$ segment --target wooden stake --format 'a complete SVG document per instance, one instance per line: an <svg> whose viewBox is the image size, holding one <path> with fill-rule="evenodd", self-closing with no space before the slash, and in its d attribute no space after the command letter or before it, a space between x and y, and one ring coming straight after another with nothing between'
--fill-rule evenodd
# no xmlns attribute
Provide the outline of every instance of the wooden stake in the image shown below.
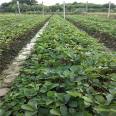
<svg viewBox="0 0 116 116"><path fill-rule="evenodd" d="M18 13L21 14L20 9L19 1L17 1L17 3Z"/></svg>
<svg viewBox="0 0 116 116"><path fill-rule="evenodd" d="M44 12L44 4L42 0L43 12L43 17L45 13Z"/></svg>
<svg viewBox="0 0 116 116"><path fill-rule="evenodd" d="M88 12L88 0L86 3L86 15Z"/></svg>
<svg viewBox="0 0 116 116"><path fill-rule="evenodd" d="M63 7L64 10L64 20L66 16L65 15L66 15L65 11L66 13L65 8L65 0L64 3L64 9Z"/></svg>
<svg viewBox="0 0 116 116"><path fill-rule="evenodd" d="M111 1L109 1L109 5L108 12L108 17L107 15L108 19L110 17L111 9Z"/></svg>

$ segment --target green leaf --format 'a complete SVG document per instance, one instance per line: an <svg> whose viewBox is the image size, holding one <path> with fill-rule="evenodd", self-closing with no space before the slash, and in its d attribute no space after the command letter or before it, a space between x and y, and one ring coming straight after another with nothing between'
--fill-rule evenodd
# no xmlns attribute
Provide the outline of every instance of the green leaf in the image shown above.
<svg viewBox="0 0 116 116"><path fill-rule="evenodd" d="M2 109L0 109L0 116L3 116L5 113L6 112Z"/></svg>
<svg viewBox="0 0 116 116"><path fill-rule="evenodd" d="M92 99L91 98L90 99L88 95L88 97L85 96L81 97L85 100L84 101L91 103L92 103Z"/></svg>
<svg viewBox="0 0 116 116"><path fill-rule="evenodd" d="M60 108L61 115L63 116L67 116L68 115L68 111L66 106L64 105L63 104Z"/></svg>
<svg viewBox="0 0 116 116"><path fill-rule="evenodd" d="M70 97L67 93L64 97L65 103L67 103L70 99Z"/></svg>
<svg viewBox="0 0 116 116"><path fill-rule="evenodd" d="M25 116L35 116L36 114L36 112L34 112L26 111L25 114Z"/></svg>
<svg viewBox="0 0 116 116"><path fill-rule="evenodd" d="M88 112L84 111L85 112L79 112L75 113L78 115L76 116L91 116L93 115Z"/></svg>
<svg viewBox="0 0 116 116"><path fill-rule="evenodd" d="M70 70L75 72L76 71L78 70L78 66L74 65L70 67Z"/></svg>
<svg viewBox="0 0 116 116"><path fill-rule="evenodd" d="M37 105L38 105L37 101L30 101L28 104L33 107L33 109L37 110L35 109L37 109Z"/></svg>
<svg viewBox="0 0 116 116"><path fill-rule="evenodd" d="M95 97L98 102L101 103L105 103L105 100L103 96L101 95L96 95Z"/></svg>
<svg viewBox="0 0 116 116"><path fill-rule="evenodd" d="M59 111L55 109L51 109L50 112L52 115L61 116L60 112Z"/></svg>
<svg viewBox="0 0 116 116"><path fill-rule="evenodd" d="M70 101L69 104L70 107L75 108L79 105L78 104L77 101Z"/></svg>
<svg viewBox="0 0 116 116"><path fill-rule="evenodd" d="M36 95L38 93L33 89L35 88L28 89L30 88L24 88L24 95L27 96L27 97Z"/></svg>
<svg viewBox="0 0 116 116"><path fill-rule="evenodd" d="M69 113L71 114L75 114L76 113L76 109L72 108L69 108Z"/></svg>
<svg viewBox="0 0 116 116"><path fill-rule="evenodd" d="M102 108L99 107L94 109L97 111L102 112L112 112L116 113L116 110L114 109L108 109L104 108L100 107Z"/></svg>
<svg viewBox="0 0 116 116"><path fill-rule="evenodd" d="M47 94L48 97L54 97L55 93L54 91L48 91Z"/></svg>
<svg viewBox="0 0 116 116"><path fill-rule="evenodd" d="M47 92L47 87L45 86L43 86L40 90L41 93L43 93Z"/></svg>
<svg viewBox="0 0 116 116"><path fill-rule="evenodd" d="M10 116L12 112L10 111L6 111L2 109L0 109L0 116Z"/></svg>
<svg viewBox="0 0 116 116"><path fill-rule="evenodd" d="M70 96L77 97L81 97L81 93L80 93L76 91L67 91L67 92Z"/></svg>
<svg viewBox="0 0 116 116"><path fill-rule="evenodd" d="M49 98L46 102L46 105L49 105L53 103L53 100L49 100Z"/></svg>
<svg viewBox="0 0 116 116"><path fill-rule="evenodd" d="M32 111L32 112L35 111L34 109L31 105L27 104L23 105L21 107L23 110Z"/></svg>
<svg viewBox="0 0 116 116"><path fill-rule="evenodd" d="M114 97L110 94L109 94L106 96L107 100L107 104L108 106L111 102L113 98Z"/></svg>
<svg viewBox="0 0 116 116"><path fill-rule="evenodd" d="M39 116L43 115L41 116L47 116L49 113L49 109L45 108L41 108L41 106L38 111L40 113L38 114L42 114Z"/></svg>

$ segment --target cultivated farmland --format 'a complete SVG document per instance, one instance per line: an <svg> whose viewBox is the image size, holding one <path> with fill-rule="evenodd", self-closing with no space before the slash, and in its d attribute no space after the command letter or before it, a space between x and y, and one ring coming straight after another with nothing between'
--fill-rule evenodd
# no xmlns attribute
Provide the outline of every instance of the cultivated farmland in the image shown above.
<svg viewBox="0 0 116 116"><path fill-rule="evenodd" d="M14 56L16 56L16 55L21 48L27 43L38 30L39 29L42 27L46 20L47 20L48 16L42 17L44 16L30 15L20 15L22 16L16 15L2 15L1 13L0 18L0 72L5 68L7 63L9 63Z"/></svg>
<svg viewBox="0 0 116 116"><path fill-rule="evenodd" d="M77 26L88 33L94 37L98 38L99 39L100 37L100 41L104 43L105 43L106 46L113 50L116 50L116 20L114 19L107 19L103 17L97 16L84 16L80 15L76 16L72 15L74 16L67 16L67 19L74 23Z"/></svg>
<svg viewBox="0 0 116 116"><path fill-rule="evenodd" d="M110 116L114 116L116 112L115 108L116 104L115 100L116 96L116 88L115 84L116 80L116 58L115 53L107 51L105 46L97 41L96 39L90 36L85 32L81 31L76 27L68 21L67 21L60 16L52 16L49 21L49 23L44 32L38 39L32 53L26 61L20 71L20 75L16 78L12 85L11 89L6 96L2 98L2 101L0 105L0 112L2 116L17 116L15 115L24 116L22 115L29 116L73 116L71 115L78 116L101 116L105 115ZM42 17L37 17L38 21ZM26 24L29 25L30 21L28 23L26 20ZM85 28L90 29L89 26ZM97 24L97 19L95 20ZM37 22L35 25L39 24ZM86 27L86 23L84 22L85 25Z"/></svg>

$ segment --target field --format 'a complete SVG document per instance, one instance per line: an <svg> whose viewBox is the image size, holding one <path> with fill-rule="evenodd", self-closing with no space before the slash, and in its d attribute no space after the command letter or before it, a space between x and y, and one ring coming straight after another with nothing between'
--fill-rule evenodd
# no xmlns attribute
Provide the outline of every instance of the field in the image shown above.
<svg viewBox="0 0 116 116"><path fill-rule="evenodd" d="M8 15L2 15L1 13L0 18L0 23L1 21L0 26L0 72L7 66L5 65L11 61L11 60L18 52L22 47L23 46L27 43L27 39L28 41L32 38L30 37L35 34L42 25L43 27L44 22L47 20L48 16L44 17L35 15L20 15L22 16L16 15L12 15L14 14ZM30 34L30 36L27 35Z"/></svg>
<svg viewBox="0 0 116 116"><path fill-rule="evenodd" d="M49 19L49 23L45 30L41 36L37 41L32 53L23 65L20 71L20 75L16 78L12 85L8 94L1 98L0 109L0 115L3 116L53 116L115 116L116 112L116 73L116 55L114 50L114 52L107 50L106 46L103 45L103 43L99 43L98 40L92 37L85 32L79 29L80 27L84 29L88 32L95 34L96 33L110 37L109 39L116 40L116 21L112 19L111 21L106 19L94 16L86 16L67 16L67 21L60 16L55 15ZM20 39L20 36L28 32L38 25L45 23L48 17L36 16L29 15L21 16L10 16L0 16L0 20L4 21L0 26L0 33L2 33L0 38L2 46L9 46L11 41L12 42L16 39ZM76 27L78 22L79 28ZM6 29L3 32L3 28Z"/></svg>
<svg viewBox="0 0 116 116"><path fill-rule="evenodd" d="M108 19L104 17L98 16L81 16L81 15L76 16L72 15L74 16L69 16L67 17L68 19L69 20L82 29L87 32L94 37L100 38L101 42L105 43L105 45L109 48L116 50L116 27L115 23L116 25L116 20L114 19Z"/></svg>

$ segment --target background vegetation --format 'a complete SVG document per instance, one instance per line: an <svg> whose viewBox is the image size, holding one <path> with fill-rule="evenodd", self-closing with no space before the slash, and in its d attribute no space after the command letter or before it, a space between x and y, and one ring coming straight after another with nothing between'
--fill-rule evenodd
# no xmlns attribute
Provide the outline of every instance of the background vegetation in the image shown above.
<svg viewBox="0 0 116 116"><path fill-rule="evenodd" d="M21 12L26 13L24 12L29 13L33 12L36 13L42 13L43 7L42 8L42 3L40 4L38 4L36 0L19 0L20 4L20 6ZM75 2L73 3L67 3L66 6L66 11L69 12L76 13L76 12L80 13L85 12L86 8L86 4L84 3L79 3ZM18 0L12 0L11 2L7 3L3 3L0 7L0 11L3 12L13 12L13 13L15 12L16 14L17 10L17 6L16 1ZM108 8L108 4L101 5L97 4L88 3L88 12L107 12ZM60 4L57 3L56 5L48 6L44 6L45 12L62 12L63 10L63 6L64 5ZM111 10L112 12L116 12L116 6L115 4L111 4Z"/></svg>

